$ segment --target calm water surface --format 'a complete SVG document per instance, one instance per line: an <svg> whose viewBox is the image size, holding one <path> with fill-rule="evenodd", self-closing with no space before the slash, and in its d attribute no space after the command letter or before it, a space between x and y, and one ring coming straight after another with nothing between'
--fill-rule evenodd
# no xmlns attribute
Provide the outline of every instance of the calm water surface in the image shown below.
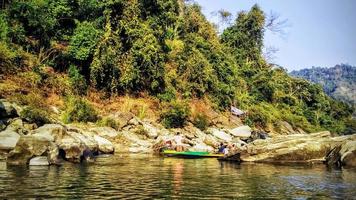
<svg viewBox="0 0 356 200"><path fill-rule="evenodd" d="M0 161L0 199L23 199L30 198L47 199L51 198L64 199L356 199L356 170L327 170L324 165L310 166L281 166L262 164L246 164L238 165L231 163L222 163L214 159L187 159L165 158L146 155L117 155L113 156L98 158L96 163L82 164L76 164L66 163L59 167L55 166L45 167L11 167Z"/></svg>

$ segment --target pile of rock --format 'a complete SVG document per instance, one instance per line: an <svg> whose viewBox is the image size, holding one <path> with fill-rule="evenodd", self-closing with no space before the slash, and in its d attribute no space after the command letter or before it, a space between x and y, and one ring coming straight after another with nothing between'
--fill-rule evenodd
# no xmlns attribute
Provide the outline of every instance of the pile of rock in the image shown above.
<svg viewBox="0 0 356 200"><path fill-rule="evenodd" d="M347 166L356 166L356 135L332 137L329 131L325 131L323 132L308 134L281 135L263 140L258 139L246 145L246 146L231 154L228 158L235 158L239 162L261 162L284 163L306 162L313 163L321 163L325 162L330 165ZM231 160L233 159L226 159Z"/></svg>

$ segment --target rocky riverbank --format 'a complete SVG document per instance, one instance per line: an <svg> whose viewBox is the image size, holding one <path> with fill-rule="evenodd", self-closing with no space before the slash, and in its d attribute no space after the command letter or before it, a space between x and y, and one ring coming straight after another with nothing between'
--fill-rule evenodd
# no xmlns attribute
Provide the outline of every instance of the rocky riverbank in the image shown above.
<svg viewBox="0 0 356 200"><path fill-rule="evenodd" d="M242 162L253 162L276 163L325 163L330 166L335 166L339 167L343 166L352 167L356 167L356 135L352 135L332 137L332 135L327 131L309 134L299 134L274 136L265 140L256 140L237 150L229 155L226 160Z"/></svg>
<svg viewBox="0 0 356 200"><path fill-rule="evenodd" d="M117 121L119 125L116 129L109 127L101 127L95 124L66 124L56 123L39 126L30 123L20 116L21 107L13 103L1 100L0 109L0 159L5 160L10 165L42 165L59 164L64 161L77 162L93 158L93 155L119 153L153 153L164 141L172 139L177 132L182 133L187 149L197 151L214 151L220 142L234 143L237 149L228 159L249 162L326 162L332 165L338 165L355 166L355 147L356 135L332 137L329 132L306 134L301 130L295 130L287 124L285 135L267 134L261 131L253 130L249 127L242 124L238 118L234 117L228 119L218 116L210 127L203 131L195 127L190 123L183 128L175 129L166 129L159 123L147 120L142 120L131 113L124 113L120 112L114 113L111 117ZM287 133L295 133L290 135Z"/></svg>

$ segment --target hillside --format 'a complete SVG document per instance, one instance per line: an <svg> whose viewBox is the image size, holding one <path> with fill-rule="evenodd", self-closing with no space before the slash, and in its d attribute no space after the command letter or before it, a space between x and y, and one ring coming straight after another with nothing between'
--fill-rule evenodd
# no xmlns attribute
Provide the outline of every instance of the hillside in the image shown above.
<svg viewBox="0 0 356 200"><path fill-rule="evenodd" d="M336 133L345 133L353 123L351 119L352 109L347 105L329 98L320 87L304 80L290 77L283 68L273 68L262 56L263 39L266 23L265 14L257 4L251 10L240 12L234 23L219 36L215 28L204 16L199 5L181 0L154 0L150 1L136 0L127 1L119 0L102 1L88 0L64 0L60 1L46 0L39 1L35 0L23 1L5 1L1 4L0 25L0 98L4 98L27 107L21 114L22 118L34 123L43 124L55 121L66 123L95 123L114 124L110 118L111 114L117 111L128 111L142 119L148 118L162 124L167 128L183 127L189 122L202 129L211 124L216 113L221 115L228 114L231 105L247 111L247 115L240 119L246 124L254 128L277 133L281 132L281 124L287 122L295 128L309 132L327 129Z"/></svg>
<svg viewBox="0 0 356 200"><path fill-rule="evenodd" d="M291 72L290 74L293 76L303 78L310 81L321 85L324 91L329 95L334 98L351 104L356 105L356 67L351 65L341 64L342 65L337 65L331 68L314 67Z"/></svg>

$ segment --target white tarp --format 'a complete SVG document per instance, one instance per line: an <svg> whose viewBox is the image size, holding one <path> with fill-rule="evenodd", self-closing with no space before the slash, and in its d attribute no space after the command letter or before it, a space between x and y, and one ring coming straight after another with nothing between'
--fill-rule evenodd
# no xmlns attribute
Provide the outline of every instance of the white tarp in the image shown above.
<svg viewBox="0 0 356 200"><path fill-rule="evenodd" d="M245 114L245 112L233 106L231 106L231 112L233 115L240 116L244 114Z"/></svg>

